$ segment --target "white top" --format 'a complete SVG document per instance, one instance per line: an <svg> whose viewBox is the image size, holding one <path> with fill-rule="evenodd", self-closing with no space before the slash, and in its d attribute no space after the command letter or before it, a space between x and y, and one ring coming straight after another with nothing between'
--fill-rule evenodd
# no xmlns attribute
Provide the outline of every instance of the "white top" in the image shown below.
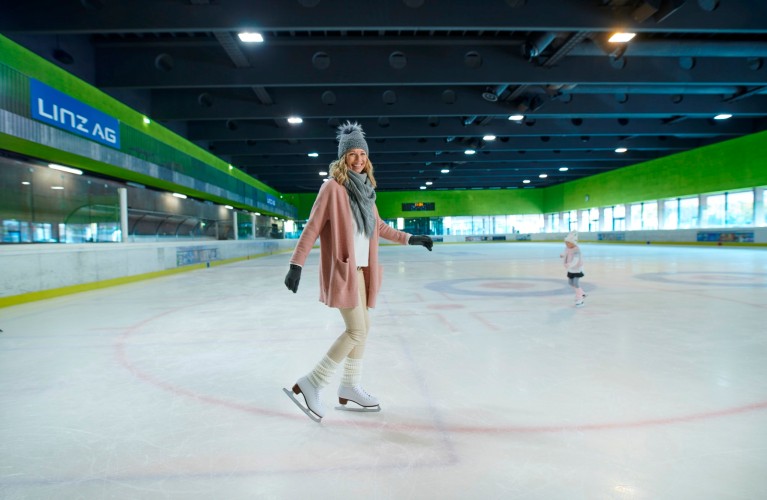
<svg viewBox="0 0 767 500"><path fill-rule="evenodd" d="M360 231L353 216L352 219L354 226L354 246L355 262L358 267L367 267L369 262L370 240L364 233Z"/></svg>

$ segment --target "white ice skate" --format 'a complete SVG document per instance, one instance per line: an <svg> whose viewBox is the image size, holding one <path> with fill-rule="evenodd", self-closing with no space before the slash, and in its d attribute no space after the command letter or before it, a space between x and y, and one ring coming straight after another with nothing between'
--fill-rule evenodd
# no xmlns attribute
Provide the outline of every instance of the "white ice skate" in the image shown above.
<svg viewBox="0 0 767 500"><path fill-rule="evenodd" d="M341 385L338 390L338 394L340 406L335 407L338 410L364 412L380 412L381 409L377 398L367 393L360 385L350 386ZM356 403L360 407L347 407L346 404L350 401Z"/></svg>
<svg viewBox="0 0 767 500"><path fill-rule="evenodd" d="M312 420L319 423L324 416L325 410L320 399L320 391L304 376L297 381L292 388L292 392L285 388L282 389L290 399ZM301 404L296 395L302 394L306 406Z"/></svg>

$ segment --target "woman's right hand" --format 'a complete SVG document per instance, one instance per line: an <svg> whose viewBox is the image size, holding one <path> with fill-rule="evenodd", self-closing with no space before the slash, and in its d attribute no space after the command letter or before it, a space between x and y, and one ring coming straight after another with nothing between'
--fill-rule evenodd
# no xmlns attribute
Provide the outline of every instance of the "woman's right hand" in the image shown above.
<svg viewBox="0 0 767 500"><path fill-rule="evenodd" d="M290 267L284 282L287 288L295 293L297 292L298 287L300 280L302 268L296 264L290 264Z"/></svg>

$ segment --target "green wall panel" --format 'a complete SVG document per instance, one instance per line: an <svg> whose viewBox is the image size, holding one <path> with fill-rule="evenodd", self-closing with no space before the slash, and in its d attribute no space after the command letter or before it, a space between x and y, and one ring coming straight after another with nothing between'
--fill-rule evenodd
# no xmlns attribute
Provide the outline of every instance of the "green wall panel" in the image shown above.
<svg viewBox="0 0 767 500"><path fill-rule="evenodd" d="M223 188L231 192L256 199L260 202L266 202L266 194L270 194L279 200L284 197L279 192L236 168L230 168L229 164L157 123L145 123L143 115L12 41L0 35L0 108L30 119L28 78L33 78L52 86L74 98L119 120L121 129L121 150L126 153ZM114 169L102 162L94 162L78 157L69 157L69 164L85 167L88 162L90 170L106 174L114 173ZM185 193L208 200L226 203L231 201L217 199L215 195L184 188ZM145 185L167 189L175 188L170 183L151 178L142 180ZM63 161L68 156L56 150L49 150L44 158L50 161ZM17 151L32 155L37 148L25 143L23 149ZM7 137L3 142L6 148L13 150L10 145L16 142ZM129 180L138 180L127 175L122 177Z"/></svg>
<svg viewBox="0 0 767 500"><path fill-rule="evenodd" d="M680 197L767 185L767 131L765 131L612 171L544 189L543 204L543 213L548 213L636 202L648 200Z"/></svg>
<svg viewBox="0 0 767 500"><path fill-rule="evenodd" d="M761 186L767 186L767 131L765 131L685 152L546 188L515 190L426 191L394 192L377 192L377 204L382 218L410 217L527 214L549 213L659 199L679 197ZM307 219L316 194L286 194L286 200L298 209L298 219ZM401 204L411 202L435 202L435 210L430 212L402 212Z"/></svg>

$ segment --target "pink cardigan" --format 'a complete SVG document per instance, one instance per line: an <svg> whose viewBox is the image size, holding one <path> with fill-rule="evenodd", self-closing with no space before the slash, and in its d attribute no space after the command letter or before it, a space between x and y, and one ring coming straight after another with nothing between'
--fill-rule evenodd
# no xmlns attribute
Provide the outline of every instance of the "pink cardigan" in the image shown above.
<svg viewBox="0 0 767 500"><path fill-rule="evenodd" d="M303 266L316 240L320 237L320 263L319 268L320 290L320 301L330 307L339 308L349 308L356 307L358 302L358 290L354 252L354 226L349 198L346 188L333 179L322 184L308 219L289 262ZM396 243L407 244L410 234L393 229L379 218L377 208L374 207L377 222L375 230L370 239L370 247L368 267L364 269L365 279L367 286L367 307L374 308L382 280L383 267L378 264L379 236Z"/></svg>

